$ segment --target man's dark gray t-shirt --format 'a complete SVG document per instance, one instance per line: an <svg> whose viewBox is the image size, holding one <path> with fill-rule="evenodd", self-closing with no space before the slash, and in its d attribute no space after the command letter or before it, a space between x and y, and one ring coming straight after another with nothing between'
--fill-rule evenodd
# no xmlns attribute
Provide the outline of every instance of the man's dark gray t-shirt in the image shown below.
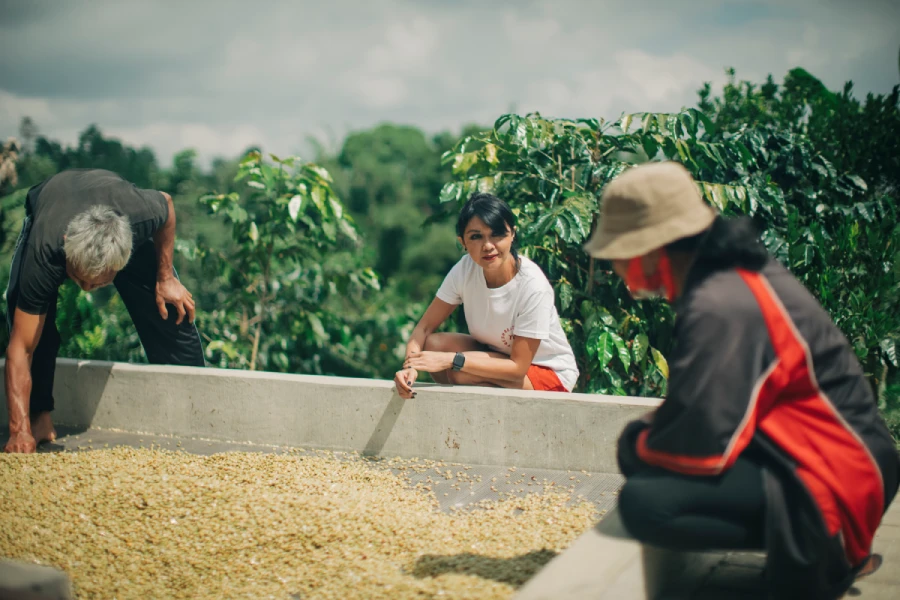
<svg viewBox="0 0 900 600"><path fill-rule="evenodd" d="M46 314L57 296L57 290L67 277L65 264L64 235L71 219L95 205L108 206L128 218L133 232L133 250L152 239L153 235L164 225L168 217L168 206L165 197L158 191L138 188L111 171L95 169L74 169L60 173L29 189L26 201L26 215L32 218L31 230L21 249L24 253L18 279L19 285L17 307L28 314Z"/></svg>

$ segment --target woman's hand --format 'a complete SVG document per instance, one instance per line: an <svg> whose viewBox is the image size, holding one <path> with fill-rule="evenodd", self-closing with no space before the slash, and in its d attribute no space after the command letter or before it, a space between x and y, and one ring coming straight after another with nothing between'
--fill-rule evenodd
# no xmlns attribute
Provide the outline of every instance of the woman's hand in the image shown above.
<svg viewBox="0 0 900 600"><path fill-rule="evenodd" d="M417 378L418 372L414 369L410 368L406 368L397 372L394 381L400 398L409 399L415 396L412 388Z"/></svg>
<svg viewBox="0 0 900 600"><path fill-rule="evenodd" d="M421 351L423 352L414 352L409 354L404 364L404 368L408 369L410 368L431 373L444 371L452 368L455 353L448 352Z"/></svg>

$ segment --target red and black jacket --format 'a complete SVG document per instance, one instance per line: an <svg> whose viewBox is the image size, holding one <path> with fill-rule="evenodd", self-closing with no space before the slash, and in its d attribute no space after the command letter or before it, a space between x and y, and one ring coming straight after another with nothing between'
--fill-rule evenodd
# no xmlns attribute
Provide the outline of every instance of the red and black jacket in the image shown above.
<svg viewBox="0 0 900 600"><path fill-rule="evenodd" d="M834 590L848 588L856 571L870 554L874 533L897 490L900 465L895 445L877 409L875 398L849 343L808 290L775 260L770 260L759 270L694 265L676 307L675 347L669 359L670 378L667 397L654 414L651 425L626 429L638 458L645 463L687 475L714 476L730 468L740 454L753 445L755 456L763 456L767 503L766 536L768 577L784 597L830 597Z"/></svg>

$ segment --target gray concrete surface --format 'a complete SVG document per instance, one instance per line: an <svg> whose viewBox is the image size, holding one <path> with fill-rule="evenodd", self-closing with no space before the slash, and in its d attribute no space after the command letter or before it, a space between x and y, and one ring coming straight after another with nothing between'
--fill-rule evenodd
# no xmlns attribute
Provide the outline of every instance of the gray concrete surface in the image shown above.
<svg viewBox="0 0 900 600"><path fill-rule="evenodd" d="M586 500L594 503L601 519L596 526L578 538L570 548L552 560L514 596L515 600L551 600L611 599L760 600L765 598L762 574L764 555L748 553L674 553L641 546L626 534L615 510L618 490L624 480L619 474L517 467L478 465L442 461L433 465L443 473L451 472L448 479L430 470L419 472L392 468L389 458L366 457L356 453L225 441L61 426L57 442L40 445L39 452L74 452L119 446L149 447L200 454L211 454L231 451L320 454L325 453L342 460L365 461L374 468L387 468L408 477L412 486L427 485L434 493L444 511L475 509L481 500L521 495L540 490L549 482L572 491L576 497L572 501ZM894 503L875 539L875 551L885 556L885 564L876 574L855 584L846 597L883 600L900 597L900 571L893 565L900 555L900 504ZM421 463L433 463L425 458L420 458Z"/></svg>
<svg viewBox="0 0 900 600"><path fill-rule="evenodd" d="M51 567L10 560L0 560L0 600L70 600L72 596L72 588L68 577L64 572Z"/></svg>
<svg viewBox="0 0 900 600"><path fill-rule="evenodd" d="M622 478L616 474L615 441L624 424L658 405L660 400L427 385L421 385L416 400L404 401L395 394L391 382L369 380L206 369L60 360L55 391L61 437L57 443L41 446L41 451L73 451L117 445L144 445L202 453L236 450L274 452L331 450L351 460L367 460L376 468L391 468L387 457L437 461L454 475L447 479L426 473L410 473L411 484L431 487L444 510L458 509L501 494L523 495L552 482L592 501L606 516L520 590L516 599L645 598L762 598L762 556L739 553L675 554L644 548L626 536L613 508ZM892 564L900 558L900 505L894 503L875 539L875 551L885 555L885 564L876 574L857 583L847 596L878 600L900 597L900 571ZM0 405L0 419L6 423L5 397Z"/></svg>
<svg viewBox="0 0 900 600"><path fill-rule="evenodd" d="M389 381L198 368L140 365L59 359L55 385L56 423L199 438L350 451L379 456L424 457L472 464L529 466L533 468L615 473L615 441L624 424L657 406L660 400L653 399L420 384L415 400L401 400ZM5 398L0 403L0 422L6 423Z"/></svg>
<svg viewBox="0 0 900 600"><path fill-rule="evenodd" d="M765 554L738 552L678 553L643 546L629 537L623 527L617 511L613 510L593 528L581 536L564 552L551 561L514 596L515 600L761 600L767 598L763 575ZM900 597L900 570L895 565L900 558L900 503L895 502L888 511L874 541L874 552L884 556L884 564L876 573L855 583L844 597L874 600L893 600Z"/></svg>

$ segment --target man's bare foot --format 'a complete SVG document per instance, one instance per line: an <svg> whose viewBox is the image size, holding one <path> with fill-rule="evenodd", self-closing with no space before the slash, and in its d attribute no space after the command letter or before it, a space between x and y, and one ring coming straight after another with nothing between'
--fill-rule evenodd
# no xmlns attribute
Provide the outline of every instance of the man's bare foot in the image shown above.
<svg viewBox="0 0 900 600"><path fill-rule="evenodd" d="M57 434L51 420L51 412L45 411L31 418L31 425L32 435L36 443L40 444L44 442L51 442L56 439Z"/></svg>
<svg viewBox="0 0 900 600"><path fill-rule="evenodd" d="M4 451L8 453L19 453L28 454L36 452L36 443L30 432L26 431L18 431L11 434L9 439L4 447Z"/></svg>

